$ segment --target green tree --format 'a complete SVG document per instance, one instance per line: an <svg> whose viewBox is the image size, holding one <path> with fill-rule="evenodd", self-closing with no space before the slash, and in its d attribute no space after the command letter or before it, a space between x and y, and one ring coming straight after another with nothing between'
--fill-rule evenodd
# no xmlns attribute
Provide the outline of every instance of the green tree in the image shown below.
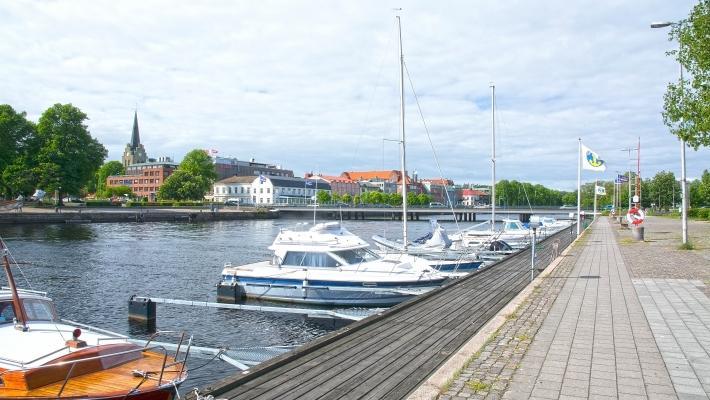
<svg viewBox="0 0 710 400"><path fill-rule="evenodd" d="M424 193L422 193L417 195L417 201L418 205L425 206L429 206L427 205L433 201L431 200L433 200L431 195Z"/></svg>
<svg viewBox="0 0 710 400"><path fill-rule="evenodd" d="M33 148L36 144L36 129L35 124L27 120L25 112L18 113L10 105L4 104L0 106L0 195L11 196L18 194L27 194L33 189L34 177L30 172L32 160L30 156L33 152Z"/></svg>
<svg viewBox="0 0 710 400"><path fill-rule="evenodd" d="M643 194L644 203L651 203L655 204L656 208L663 209L667 209L672 208L675 199L680 199L680 186L672 172L660 171L652 179L645 181Z"/></svg>
<svg viewBox="0 0 710 400"><path fill-rule="evenodd" d="M360 195L357 195L353 196L353 204L357 206L358 205L362 203L361 197Z"/></svg>
<svg viewBox="0 0 710 400"><path fill-rule="evenodd" d="M317 202L321 204L325 204L331 202L332 198L330 192L323 190L318 190L317 194L316 195Z"/></svg>
<svg viewBox="0 0 710 400"><path fill-rule="evenodd" d="M349 204L351 204L353 201L353 197L348 193L346 193L342 195L342 202Z"/></svg>
<svg viewBox="0 0 710 400"><path fill-rule="evenodd" d="M106 197L110 198L111 197L118 197L127 196L132 198L134 195L130 187L126 186L115 186L117 187L112 187L106 188L104 192L106 196Z"/></svg>
<svg viewBox="0 0 710 400"><path fill-rule="evenodd" d="M210 190L217 176L212 160L204 150L196 149L186 154L176 171L168 177L160 188L158 194L158 198L162 199L185 200L199 200L203 199L205 194Z"/></svg>
<svg viewBox="0 0 710 400"><path fill-rule="evenodd" d="M710 0L700 0L693 9L688 18L675 24L669 35L669 40L677 40L679 44L679 50L668 52L673 55L687 73L684 78L675 83L669 83L664 98L663 120L673 134L686 141L688 145L697 150L701 146L710 146L710 44Z"/></svg>
<svg viewBox="0 0 710 400"><path fill-rule="evenodd" d="M691 182L689 186L690 202L690 207L710 206L710 172L707 170L705 170L702 175L702 179Z"/></svg>
<svg viewBox="0 0 710 400"><path fill-rule="evenodd" d="M106 179L110 176L117 175L121 175L125 174L125 169L122 163L118 161L109 161L100 167L96 174L96 193L98 197L110 197L106 190Z"/></svg>
<svg viewBox="0 0 710 400"><path fill-rule="evenodd" d="M61 193L78 194L81 190L90 180L95 178L96 171L102 164L107 154L105 147L91 136L84 122L87 118L86 114L71 104L55 104L42 114L37 125L37 135L39 144L34 171L38 180L38 186L49 192L61 188Z"/></svg>

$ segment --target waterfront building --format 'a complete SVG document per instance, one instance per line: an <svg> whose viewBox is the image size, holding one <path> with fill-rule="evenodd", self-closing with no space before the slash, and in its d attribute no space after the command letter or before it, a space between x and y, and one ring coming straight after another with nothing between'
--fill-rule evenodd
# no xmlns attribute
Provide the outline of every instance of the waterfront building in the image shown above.
<svg viewBox="0 0 710 400"><path fill-rule="evenodd" d="M237 199L241 204L258 206L263 205L301 205L314 203L317 191L326 191L331 194L331 185L320 179L310 179L291 177L264 175L255 177L236 177L226 178L215 183L213 190L213 197L215 201L226 201L230 199Z"/></svg>
<svg viewBox="0 0 710 400"><path fill-rule="evenodd" d="M361 191L369 191L363 188L367 186L377 186L379 190L385 193L401 193L402 177L401 171L397 170L376 170L372 171L347 171L342 173L341 176L360 183ZM422 193L422 189L421 185L413 180L409 176L405 176L408 192L417 194ZM369 185L362 185L366 183Z"/></svg>
<svg viewBox="0 0 710 400"><path fill-rule="evenodd" d="M237 201L240 204L247 205L252 203L252 195L251 190L255 177L253 176L231 176L218 181L213 186L212 200L219 202L225 202L229 200Z"/></svg>
<svg viewBox="0 0 710 400"><path fill-rule="evenodd" d="M457 204L459 200L456 189L452 180L443 178L434 178L432 179L422 179L421 182L426 192L432 197L432 201L448 205L450 204Z"/></svg>
<svg viewBox="0 0 710 400"><path fill-rule="evenodd" d="M313 178L319 179L330 185L332 193L340 195L348 194L352 196L361 194L361 188L358 182L343 176L335 176L319 174L315 175L311 173L306 173L304 177L308 179Z"/></svg>
<svg viewBox="0 0 710 400"><path fill-rule="evenodd" d="M234 157L220 157L212 155L214 165L218 180L233 176L252 176L266 175L273 176L294 177L293 170L282 169L281 165L256 162L254 158L249 161L240 160Z"/></svg>
<svg viewBox="0 0 710 400"><path fill-rule="evenodd" d="M106 182L106 187L128 186L137 198L146 198L150 201L155 201L159 188L164 182L177 168L178 164L173 162L171 158L167 157L162 157L157 160L151 159L150 161L143 163L132 164L127 167L125 175L116 175L107 177Z"/></svg>
<svg viewBox="0 0 710 400"><path fill-rule="evenodd" d="M461 204L465 206L472 206L489 203L489 194L483 191L476 189L465 188L460 191Z"/></svg>
<svg viewBox="0 0 710 400"><path fill-rule="evenodd" d="M134 114L134 119L131 139L130 143L127 144L122 157L122 161L124 168L128 168L129 165L134 164L146 163L148 160L147 154L144 147L140 142L140 138L137 117L137 110Z"/></svg>

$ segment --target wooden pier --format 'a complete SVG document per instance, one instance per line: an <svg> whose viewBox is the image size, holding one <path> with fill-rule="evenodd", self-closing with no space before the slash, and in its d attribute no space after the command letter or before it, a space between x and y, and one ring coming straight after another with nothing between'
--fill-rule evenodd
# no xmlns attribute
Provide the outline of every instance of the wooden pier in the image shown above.
<svg viewBox="0 0 710 400"><path fill-rule="evenodd" d="M528 248L489 267L436 290L394 307L381 314L359 321L249 370L222 380L199 391L202 396L210 395L222 399L403 399L416 389L420 384L466 342L519 292L530 282L531 268L531 250ZM575 225L545 239L537 245L534 273L546 267L575 237Z"/></svg>

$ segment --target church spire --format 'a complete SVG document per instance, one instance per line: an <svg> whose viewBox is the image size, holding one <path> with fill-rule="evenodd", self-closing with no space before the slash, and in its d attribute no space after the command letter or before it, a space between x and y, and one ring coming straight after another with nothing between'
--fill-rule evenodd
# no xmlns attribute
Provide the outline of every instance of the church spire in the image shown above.
<svg viewBox="0 0 710 400"><path fill-rule="evenodd" d="M133 125L132 136L130 146L132 149L136 149L140 144L140 140L138 124L137 115L137 109L134 114L134 121Z"/></svg>

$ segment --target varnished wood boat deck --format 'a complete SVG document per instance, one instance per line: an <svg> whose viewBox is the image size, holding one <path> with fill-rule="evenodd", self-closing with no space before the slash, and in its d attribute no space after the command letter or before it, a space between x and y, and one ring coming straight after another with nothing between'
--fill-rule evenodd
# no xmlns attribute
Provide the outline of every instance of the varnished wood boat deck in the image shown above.
<svg viewBox="0 0 710 400"><path fill-rule="evenodd" d="M247 374L238 374L201 390L202 395L211 394L220 399L400 399L405 398L468 340L530 281L530 248L492 266L430 293L394 307L381 315L368 318L325 336L298 349L256 367ZM556 246L559 253L574 239L573 230L568 228L538 244L537 268L546 267L551 261Z"/></svg>
<svg viewBox="0 0 710 400"><path fill-rule="evenodd" d="M45 398L55 398L61 392L61 398L84 398L88 396L126 394L140 385L139 390L144 391L157 388L158 380L163 362L163 358L161 354L146 352L142 358L109 369L78 376L71 378L62 391L63 380L32 390L12 390L0 387L0 399ZM177 378L180 372L181 363L166 369L163 375L162 385ZM136 370L154 372L144 383L142 377L135 377L131 371ZM172 363L173 359L169 357L166 364Z"/></svg>

